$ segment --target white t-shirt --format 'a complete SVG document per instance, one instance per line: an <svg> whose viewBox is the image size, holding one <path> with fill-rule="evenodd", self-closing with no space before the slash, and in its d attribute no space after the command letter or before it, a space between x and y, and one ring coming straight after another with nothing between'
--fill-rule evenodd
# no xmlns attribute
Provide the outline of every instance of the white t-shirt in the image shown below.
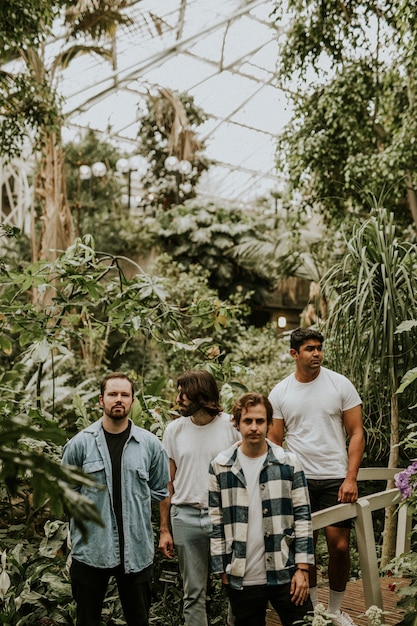
<svg viewBox="0 0 417 626"><path fill-rule="evenodd" d="M174 461L177 468L173 484L174 492L170 503L177 505L187 504L199 508L208 508L208 472L210 461L221 451L228 448L241 439L240 433L232 424L230 415L222 412L208 424L201 426L194 424L190 417L180 417L168 424L163 436L162 442L170 458Z"/></svg>
<svg viewBox="0 0 417 626"><path fill-rule="evenodd" d="M312 382L304 383L297 381L293 373L275 386L269 396L273 409L273 418L284 420L286 432L285 440L287 449L297 454L301 460L307 479L318 479L345 478L347 470L347 453L346 436L343 424L342 413L345 411L361 404L361 398L352 383L345 376L321 366L319 375Z"/></svg>
<svg viewBox="0 0 417 626"><path fill-rule="evenodd" d="M259 479L260 472L267 455L267 453L259 457L253 458L246 456L238 447L238 458L241 465L246 480L247 486L249 505L247 537L246 546L247 546L245 574L243 580L243 586L258 585L262 585L267 583L265 559L265 542L264 537L262 503Z"/></svg>

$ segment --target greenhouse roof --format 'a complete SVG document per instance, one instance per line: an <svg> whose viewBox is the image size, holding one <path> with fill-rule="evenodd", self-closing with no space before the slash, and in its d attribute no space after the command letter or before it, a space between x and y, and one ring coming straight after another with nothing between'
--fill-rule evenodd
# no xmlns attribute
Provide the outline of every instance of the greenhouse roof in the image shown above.
<svg viewBox="0 0 417 626"><path fill-rule="evenodd" d="M275 158L276 138L283 126L290 119L290 108L283 93L279 88L276 73L278 53L278 33L271 17L274 2L231 0L141 0L130 5L125 11L132 19L132 24L119 30L114 45L114 65L97 56L87 55L79 58L64 71L62 85L67 123L64 139L73 138L85 128L96 130L126 151L133 151L140 128L139 114L141 101L151 89L157 86L192 95L196 104L210 117L199 129L199 137L206 142L205 156L215 162L200 181L198 190L201 195L211 200L244 205L276 188Z"/></svg>

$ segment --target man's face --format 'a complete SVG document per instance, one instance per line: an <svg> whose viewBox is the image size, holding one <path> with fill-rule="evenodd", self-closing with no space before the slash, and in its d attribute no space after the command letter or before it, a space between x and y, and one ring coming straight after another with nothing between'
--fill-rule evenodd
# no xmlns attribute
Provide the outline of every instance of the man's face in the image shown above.
<svg viewBox="0 0 417 626"><path fill-rule="evenodd" d="M238 427L242 437L242 441L247 445L254 446L259 446L266 438L268 430L267 415L265 405L259 404L254 406L250 406L242 410L242 412Z"/></svg>
<svg viewBox="0 0 417 626"><path fill-rule="evenodd" d="M134 399L132 396L132 388L130 382L125 379L114 378L107 381L104 393L104 395L100 396L99 402L103 409L106 416L113 420L118 421L125 419L130 411Z"/></svg>
<svg viewBox="0 0 417 626"><path fill-rule="evenodd" d="M315 371L319 369L323 360L322 343L316 339L309 339L302 344L298 352L293 349L289 350L295 360L297 368L311 371Z"/></svg>
<svg viewBox="0 0 417 626"><path fill-rule="evenodd" d="M181 386L179 386L176 401L180 411L183 416L186 417L193 415L199 410L201 409L200 405L196 402L189 399L186 394L182 390Z"/></svg>

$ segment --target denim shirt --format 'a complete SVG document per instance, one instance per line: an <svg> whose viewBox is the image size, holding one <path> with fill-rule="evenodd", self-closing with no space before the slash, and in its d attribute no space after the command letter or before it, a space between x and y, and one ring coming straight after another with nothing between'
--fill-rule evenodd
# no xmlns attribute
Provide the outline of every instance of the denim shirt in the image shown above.
<svg viewBox="0 0 417 626"><path fill-rule="evenodd" d="M166 452L158 438L153 434L132 424L130 434L123 451L121 465L122 478L121 485L123 529L125 541L124 550L124 567L126 573L139 572L151 564L154 557L154 539L151 521L152 503L160 501L168 496L167 485L169 481L169 464ZM104 523L104 528L92 522L86 522L87 536L86 541L72 519L70 522L71 556L81 562L97 568L113 568L121 563L118 532L112 499L113 490L111 461L101 419L74 436L64 447L62 464L77 466L97 482L98 488L81 486L80 493L88 497L96 506Z"/></svg>

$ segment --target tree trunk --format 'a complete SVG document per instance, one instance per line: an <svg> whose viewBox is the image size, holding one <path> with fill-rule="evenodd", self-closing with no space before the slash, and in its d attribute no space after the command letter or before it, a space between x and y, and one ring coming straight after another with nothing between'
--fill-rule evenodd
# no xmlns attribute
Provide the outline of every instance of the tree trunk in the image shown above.
<svg viewBox="0 0 417 626"><path fill-rule="evenodd" d="M43 150L37 193L43 198L42 229L39 258L44 259L55 260L72 242L74 237L72 216L67 202L64 172L64 160L62 147L55 135L51 134L48 139Z"/></svg>
<svg viewBox="0 0 417 626"><path fill-rule="evenodd" d="M381 559L381 568L386 566L395 555L395 550L397 523L397 506L390 506L385 509L385 519L383 539ZM399 419L398 396L394 394L391 399L391 414L390 453L388 467L393 468L398 467L399 455ZM395 487L394 480L388 480L386 487L388 489Z"/></svg>
<svg viewBox="0 0 417 626"><path fill-rule="evenodd" d="M407 190L407 197L410 209L414 223L416 230L417 228L417 196L416 191L413 187L411 175L407 174L406 178Z"/></svg>
<svg viewBox="0 0 417 626"><path fill-rule="evenodd" d="M36 194L41 199L42 207L42 228L39 245L36 254L38 258L54 261L73 241L74 233L72 216L67 202L64 169L64 159L61 141L52 133L46 140L42 150L40 171L37 179ZM42 301L42 304L50 303L54 292L53 287L42 294L34 294L34 301Z"/></svg>

